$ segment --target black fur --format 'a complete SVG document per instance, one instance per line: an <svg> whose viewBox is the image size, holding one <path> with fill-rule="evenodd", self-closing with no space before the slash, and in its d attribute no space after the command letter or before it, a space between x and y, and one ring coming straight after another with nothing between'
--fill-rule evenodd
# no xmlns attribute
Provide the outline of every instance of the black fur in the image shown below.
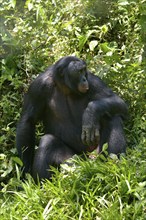
<svg viewBox="0 0 146 220"><path fill-rule="evenodd" d="M81 154L92 150L98 147L100 152L105 141L108 143L108 153L112 153L116 154L125 153L126 149L126 144L123 129L122 119L127 115L127 107L123 100L109 88L104 83L101 79L87 70L85 61L72 56L68 56L62 58L35 79L30 86L25 98L21 118L18 124L16 142L19 155L24 164L24 174L29 171L36 180L38 174L39 179L51 177L51 171L49 171L50 166L58 167L62 162L76 154ZM35 153L34 151L35 145L35 126L38 121L42 121L44 126L44 131L45 135L41 138L39 146Z"/></svg>

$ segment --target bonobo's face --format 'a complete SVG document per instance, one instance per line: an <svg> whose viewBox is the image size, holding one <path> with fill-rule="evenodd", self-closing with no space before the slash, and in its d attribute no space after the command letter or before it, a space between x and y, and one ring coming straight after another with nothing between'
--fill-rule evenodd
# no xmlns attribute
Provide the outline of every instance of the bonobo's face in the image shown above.
<svg viewBox="0 0 146 220"><path fill-rule="evenodd" d="M68 80L67 78L68 83L67 83L70 88L76 92L85 93L89 90L89 85L87 77L87 72L86 65L83 61L79 60L81 61L71 61L68 66Z"/></svg>

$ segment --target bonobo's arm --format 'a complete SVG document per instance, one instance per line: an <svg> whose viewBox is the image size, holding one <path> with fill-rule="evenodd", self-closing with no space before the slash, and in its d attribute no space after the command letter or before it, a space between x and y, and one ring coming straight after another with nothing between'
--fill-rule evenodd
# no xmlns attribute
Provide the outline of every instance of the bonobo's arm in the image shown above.
<svg viewBox="0 0 146 220"><path fill-rule="evenodd" d="M46 74L42 74L34 80L29 89L27 94L26 95L24 100L24 104L21 117L17 127L16 141L16 145L18 152L19 155L23 162L24 168L24 173L26 172L30 172L31 167L33 160L34 151L35 143L35 127L36 123L40 120L42 120L42 116L44 115L46 100L46 96L48 99L48 94L50 87L51 86L45 83L50 81L45 81L48 79Z"/></svg>
<svg viewBox="0 0 146 220"><path fill-rule="evenodd" d="M82 120L82 140L84 144L90 145L94 145L99 143L99 127L100 129L99 121L102 117L102 116L106 115L110 117L111 117L117 114L124 118L125 117L127 116L127 106L123 100L118 96L115 94L111 92L112 93L108 96L104 98L99 99L94 101L89 102L88 106L87 107L84 112Z"/></svg>

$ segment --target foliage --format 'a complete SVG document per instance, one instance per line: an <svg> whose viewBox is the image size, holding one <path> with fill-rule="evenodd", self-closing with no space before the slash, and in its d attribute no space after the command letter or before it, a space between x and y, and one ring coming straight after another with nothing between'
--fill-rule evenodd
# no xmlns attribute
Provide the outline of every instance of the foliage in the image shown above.
<svg viewBox="0 0 146 220"><path fill-rule="evenodd" d="M76 157L69 162L75 166L70 166L66 164L63 165L61 174L55 169L55 178L51 181L45 181L41 187L35 185L29 176L27 181L23 183L18 179L13 178L2 190L4 200L1 203L1 219L9 219L11 214L11 219L23 219L52 219L56 220L63 219L98 219L109 220L116 219L114 220L130 219L141 220L145 218L146 192L145 188L146 184L145 172L146 166L145 160L146 154L144 150L142 155L142 152L138 150L128 152L131 153L131 158L123 158L119 161L116 159L113 160L109 158L108 160L100 156L93 160L88 158L85 162ZM21 184L21 191L17 190ZM141 160L136 161L139 156Z"/></svg>
<svg viewBox="0 0 146 220"><path fill-rule="evenodd" d="M40 0L28 0L24 1L10 0L2 0L1 7L1 36L0 40L1 44L0 48L1 56L0 99L0 142L1 146L0 159L0 176L3 200L0 200L2 206L1 213L4 219L19 219L21 215L23 219L101 219L115 219L115 215L119 219L144 219L145 209L145 184L144 169L146 142L145 136L146 128L146 40L146 0L111 0L105 1L85 0L54 0L50 1ZM98 156L96 161L80 161L75 162L76 168L73 172L66 175L62 174L57 174L52 183L46 182L40 187L34 185L32 180L28 179L27 183L22 183L20 179L20 175L17 165L23 165L17 156L15 146L15 141L16 125L19 118L22 104L22 99L31 81L42 71L43 71L51 64L61 57L66 55L76 55L86 60L90 69L96 74L103 78L112 88L124 98L129 107L129 119L126 124L126 132L128 147L133 149L128 151L128 156L124 160L113 162L110 158L107 162L103 162ZM22 184L22 188L19 193L18 189ZM36 134L40 135L39 130Z"/></svg>

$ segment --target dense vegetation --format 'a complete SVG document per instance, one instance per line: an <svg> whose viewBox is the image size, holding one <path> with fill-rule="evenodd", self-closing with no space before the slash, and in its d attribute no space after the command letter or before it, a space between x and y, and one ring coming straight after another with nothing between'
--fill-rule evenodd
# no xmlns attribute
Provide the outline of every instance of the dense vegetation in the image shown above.
<svg viewBox="0 0 146 220"><path fill-rule="evenodd" d="M25 1L7 0L2 0L1 7L1 56L0 99L0 143L1 147L0 156L0 179L1 183L0 202L0 219L27 219L31 220L36 219L44 219L63 220L67 219L124 220L141 220L146 219L146 105L146 0L110 0L106 1L94 0L54 0L50 1L40 0L29 0ZM20 167L23 163L18 159L15 147L15 141L16 125L19 118L24 94L27 90L29 84L40 72L45 70L48 66L64 55L75 55L86 60L90 69L106 81L127 103L129 107L129 114L125 129L128 147L127 156L119 160L115 157L106 159L102 156L96 155L95 159L88 159L84 161L77 157L74 158L72 167L66 166L62 166L62 173L54 169L55 174L52 182L46 181L40 186L36 186L29 175L27 182L22 182L20 178ZM41 136L41 130L37 129L37 136Z"/></svg>

